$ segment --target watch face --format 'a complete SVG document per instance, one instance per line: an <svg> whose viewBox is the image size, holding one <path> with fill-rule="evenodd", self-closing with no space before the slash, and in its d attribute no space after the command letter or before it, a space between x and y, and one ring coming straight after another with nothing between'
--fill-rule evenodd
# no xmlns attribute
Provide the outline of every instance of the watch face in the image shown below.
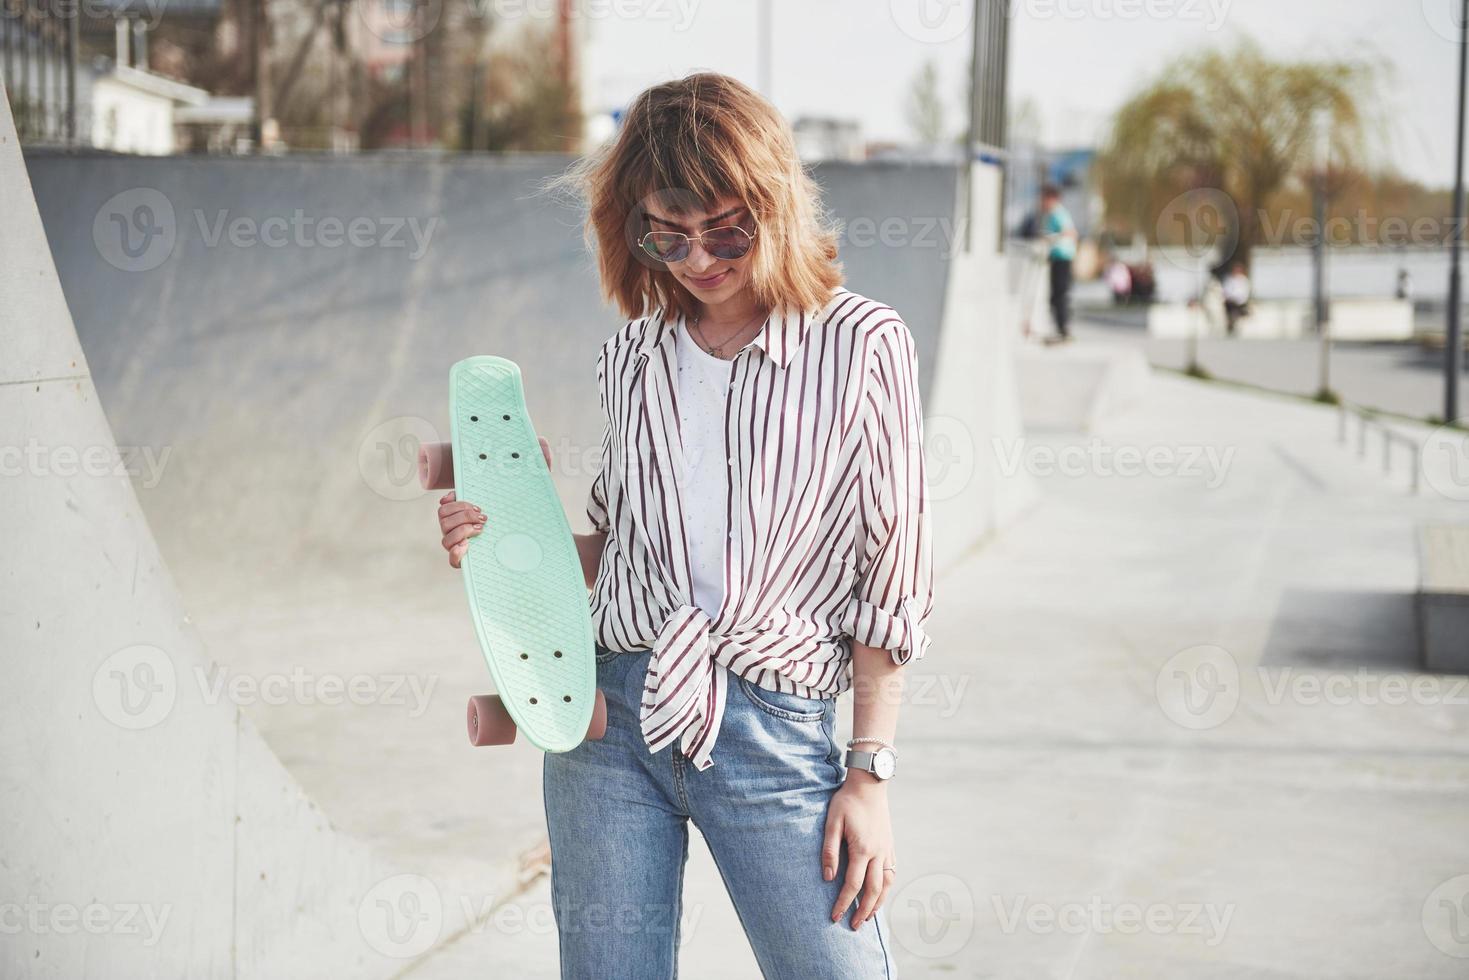
<svg viewBox="0 0 1469 980"><path fill-rule="evenodd" d="M873 773L880 779L889 779L895 775L896 767L896 754L886 748L882 748L875 755L873 761Z"/></svg>

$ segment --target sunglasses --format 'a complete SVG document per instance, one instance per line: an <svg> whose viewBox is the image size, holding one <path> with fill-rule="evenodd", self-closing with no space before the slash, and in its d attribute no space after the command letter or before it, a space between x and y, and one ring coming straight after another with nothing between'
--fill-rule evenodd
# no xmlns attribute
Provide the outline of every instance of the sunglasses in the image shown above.
<svg viewBox="0 0 1469 980"><path fill-rule="evenodd" d="M692 237L679 232L653 231L644 234L638 241L639 246L654 259L666 263L683 261L690 254L693 242L698 241L707 253L717 259L728 260L740 258L747 254L753 246L754 234L734 225L712 228Z"/></svg>

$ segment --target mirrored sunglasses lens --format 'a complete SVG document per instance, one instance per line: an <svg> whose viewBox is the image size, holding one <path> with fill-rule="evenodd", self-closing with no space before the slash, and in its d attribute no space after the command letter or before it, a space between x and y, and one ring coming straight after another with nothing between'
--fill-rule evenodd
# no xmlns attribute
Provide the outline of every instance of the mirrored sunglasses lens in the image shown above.
<svg viewBox="0 0 1469 980"><path fill-rule="evenodd" d="M741 257L748 252L751 246L751 238L739 227L712 229L703 237L703 244L710 254L719 259L732 259Z"/></svg>
<svg viewBox="0 0 1469 980"><path fill-rule="evenodd" d="M666 262L679 261L688 254L689 248L687 240L684 236L672 233L654 233L644 236L643 247L653 258Z"/></svg>

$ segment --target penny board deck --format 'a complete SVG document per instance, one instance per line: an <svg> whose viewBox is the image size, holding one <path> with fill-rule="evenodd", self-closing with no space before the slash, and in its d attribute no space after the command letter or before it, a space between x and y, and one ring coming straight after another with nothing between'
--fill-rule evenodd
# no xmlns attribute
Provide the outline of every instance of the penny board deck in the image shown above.
<svg viewBox="0 0 1469 980"><path fill-rule="evenodd" d="M595 690L594 642L586 585L572 532L543 457L525 403L520 370L515 362L497 356L474 356L453 364L450 374L450 408L456 499L478 504L487 516L485 531L470 539L461 567L477 636L500 698L519 729L536 746L548 752L568 751L585 739L594 708Z"/></svg>

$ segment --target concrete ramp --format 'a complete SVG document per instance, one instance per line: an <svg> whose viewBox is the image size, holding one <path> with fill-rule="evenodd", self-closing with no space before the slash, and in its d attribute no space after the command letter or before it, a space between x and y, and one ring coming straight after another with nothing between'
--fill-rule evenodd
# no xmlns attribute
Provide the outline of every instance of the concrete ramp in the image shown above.
<svg viewBox="0 0 1469 980"><path fill-rule="evenodd" d="M0 246L0 562L0 895L7 906L0 936L0 974L9 978L389 976L422 949L397 941L371 897L396 897L395 869L341 832L308 800L237 705L211 686L216 674L149 530L98 397L46 245L4 93L0 90L0 195L6 211ZM425 949L455 926L442 916L433 934L414 937Z"/></svg>

